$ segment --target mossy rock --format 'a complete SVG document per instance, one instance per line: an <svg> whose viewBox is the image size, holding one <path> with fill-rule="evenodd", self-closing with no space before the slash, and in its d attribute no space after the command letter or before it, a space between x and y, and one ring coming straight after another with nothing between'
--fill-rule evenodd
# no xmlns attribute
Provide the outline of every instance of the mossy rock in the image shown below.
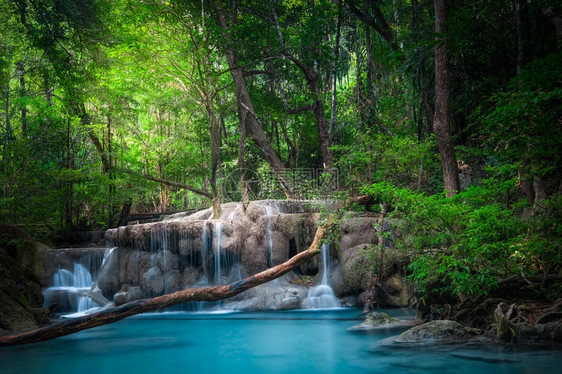
<svg viewBox="0 0 562 374"><path fill-rule="evenodd" d="M429 344L437 344L464 343L475 336L480 334L480 330L468 327L452 320L435 320L412 328L408 330L396 337L390 338L393 343L412 344L420 345Z"/></svg>
<svg viewBox="0 0 562 374"><path fill-rule="evenodd" d="M15 226L3 224L0 224L0 249L4 251L14 259L27 276L39 282L42 274L45 253L49 250L49 247L34 240L23 231Z"/></svg>
<svg viewBox="0 0 562 374"><path fill-rule="evenodd" d="M45 322L46 311L42 309L43 297L40 287L40 282L44 259L48 247L35 241L24 232L15 226L0 224L0 329L4 331L9 330L21 330L36 327Z"/></svg>
<svg viewBox="0 0 562 374"><path fill-rule="evenodd" d="M382 312L371 312L367 314L365 319L361 324L351 327L350 330L367 330L376 329L382 327L388 327L399 324L400 320L391 316L386 313Z"/></svg>

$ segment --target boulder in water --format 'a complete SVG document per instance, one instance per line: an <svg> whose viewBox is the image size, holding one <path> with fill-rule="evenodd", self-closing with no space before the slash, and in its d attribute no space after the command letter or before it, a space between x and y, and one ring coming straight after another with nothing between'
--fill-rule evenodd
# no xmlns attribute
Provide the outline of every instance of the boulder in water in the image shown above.
<svg viewBox="0 0 562 374"><path fill-rule="evenodd" d="M351 328L353 330L363 330L377 328L382 326L385 327L396 325L400 322L397 318L392 317L386 313L382 312L371 312L367 314L365 319L362 323Z"/></svg>
<svg viewBox="0 0 562 374"><path fill-rule="evenodd" d="M387 344L406 344L423 345L438 344L463 343L468 341L481 333L480 329L471 328L452 320L434 320L412 328L397 336L389 338L382 343Z"/></svg>

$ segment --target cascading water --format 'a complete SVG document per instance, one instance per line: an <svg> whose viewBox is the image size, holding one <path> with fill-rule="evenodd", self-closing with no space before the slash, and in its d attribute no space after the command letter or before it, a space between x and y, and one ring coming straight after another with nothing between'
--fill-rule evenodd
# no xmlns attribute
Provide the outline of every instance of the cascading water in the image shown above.
<svg viewBox="0 0 562 374"><path fill-rule="evenodd" d="M141 298L152 297L185 289L231 284L258 270L272 267L303 250L314 228L310 214L303 214L293 218L288 214L301 214L302 208L283 201L266 200L252 203L246 212L241 203L224 203L222 217L212 217L211 208L190 214L175 215L162 221L109 230L106 234L106 241L114 240L120 247L103 268L98 281L99 291L118 305ZM191 302L176 306L175 311L207 311L221 310L223 303ZM290 308L301 307L307 290L302 286L292 297L296 300ZM262 295L257 291L257 296L240 303L240 309L260 304ZM282 279L272 287L282 288L287 279ZM268 305L264 308L276 308L280 303ZM251 253L260 251L258 257ZM283 293L290 292L283 288Z"/></svg>
<svg viewBox="0 0 562 374"><path fill-rule="evenodd" d="M267 226L267 233L266 233L268 241L269 258L268 261L270 267L274 267L273 252L273 239L272 224L271 226L272 221L272 217L274 213L272 207L268 205L264 205L264 209L266 213L265 216L268 221Z"/></svg>
<svg viewBox="0 0 562 374"><path fill-rule="evenodd" d="M335 308L340 306L340 304L328 282L329 274L329 248L328 244L323 244L321 248L322 268L322 276L320 284L315 286L310 289L304 303L306 309L322 309Z"/></svg>
<svg viewBox="0 0 562 374"><path fill-rule="evenodd" d="M58 312L63 313L76 313L85 312L90 309L99 307L99 305L92 300L89 294L98 272L105 258L111 250L101 251L97 250L83 255L74 265L72 271L62 268L56 271L52 279L52 286L43 290L45 308L52 308Z"/></svg>
<svg viewBox="0 0 562 374"><path fill-rule="evenodd" d="M207 279L203 284L208 284L209 276L206 265L209 253L212 249L212 236L209 236L207 232L207 225L211 218L211 215L204 221L203 225L201 237L201 254L204 274Z"/></svg>
<svg viewBox="0 0 562 374"><path fill-rule="evenodd" d="M223 233L223 222L217 221L214 226L213 236L216 236L215 245L215 268L214 281L215 285L221 284L221 278L223 269L221 265L222 259L221 252L222 242L221 244Z"/></svg>

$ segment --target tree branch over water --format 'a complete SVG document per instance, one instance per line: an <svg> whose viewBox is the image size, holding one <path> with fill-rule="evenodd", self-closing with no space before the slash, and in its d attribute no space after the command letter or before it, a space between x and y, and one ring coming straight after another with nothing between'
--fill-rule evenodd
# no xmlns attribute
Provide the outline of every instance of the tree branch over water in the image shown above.
<svg viewBox="0 0 562 374"><path fill-rule="evenodd" d="M232 297L254 287L278 278L320 253L322 241L326 235L329 222L317 229L313 242L308 249L294 256L287 261L274 267L248 277L240 281L227 285L188 289L152 298L138 300L124 304L120 306L103 310L93 314L66 320L35 329L16 334L0 337L0 346L25 344L49 340L99 326L113 323L137 314L155 311L190 301L218 301Z"/></svg>

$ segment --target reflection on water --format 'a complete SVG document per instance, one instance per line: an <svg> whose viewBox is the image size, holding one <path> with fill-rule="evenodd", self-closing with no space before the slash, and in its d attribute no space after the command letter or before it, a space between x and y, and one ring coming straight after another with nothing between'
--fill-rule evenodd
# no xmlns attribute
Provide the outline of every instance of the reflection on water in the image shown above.
<svg viewBox="0 0 562 374"><path fill-rule="evenodd" d="M1 373L109 373L122 372L135 373L174 372L235 374L240 373L416 373L510 373L555 373L562 362L562 350L512 350L499 347L452 345L439 347L393 348L379 346L380 340L399 333L405 329L387 329L370 332L348 331L349 327L360 323L359 309L340 309L331 311L302 311L255 313L182 313L150 314L134 317L111 325L103 326L51 341L35 344L0 349ZM390 315L405 314L400 310L392 310Z"/></svg>

